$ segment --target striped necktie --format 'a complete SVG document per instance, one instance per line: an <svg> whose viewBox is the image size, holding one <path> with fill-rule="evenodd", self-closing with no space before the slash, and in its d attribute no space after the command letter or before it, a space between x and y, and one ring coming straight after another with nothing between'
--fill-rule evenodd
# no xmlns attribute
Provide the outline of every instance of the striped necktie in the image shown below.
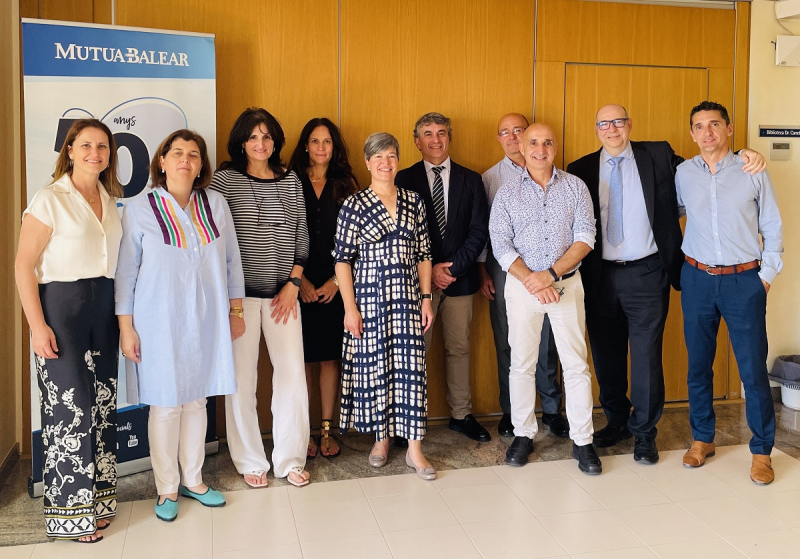
<svg viewBox="0 0 800 559"><path fill-rule="evenodd" d="M610 177L610 184L608 205L607 228L607 238L610 244L615 247L619 246L623 239L623 188L621 168L621 163L624 158L621 156L611 158L610 162L613 166Z"/></svg>
<svg viewBox="0 0 800 559"><path fill-rule="evenodd" d="M446 218L443 181L440 173L446 168L443 166L438 166L431 168L435 175L432 194L434 211L441 236L444 237L446 225Z"/></svg>

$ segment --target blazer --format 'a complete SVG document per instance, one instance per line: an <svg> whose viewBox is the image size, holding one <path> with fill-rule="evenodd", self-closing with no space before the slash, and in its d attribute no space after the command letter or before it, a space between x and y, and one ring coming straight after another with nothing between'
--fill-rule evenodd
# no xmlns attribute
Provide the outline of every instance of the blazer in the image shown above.
<svg viewBox="0 0 800 559"><path fill-rule="evenodd" d="M462 296L474 294L479 288L479 281L477 259L486 245L488 238L488 206L482 180L480 174L459 165L451 161L448 197L447 228L443 239L435 216L431 191L423 161L399 172L395 180L396 186L415 192L423 198L431 241L432 263L451 262L450 273L457 278L443 293L448 296Z"/></svg>
<svg viewBox="0 0 800 559"><path fill-rule="evenodd" d="M685 160L674 152L668 142L632 142L631 145L641 182L649 221L657 248L670 283L676 290L680 290L680 274L684 256L681 250L682 234L680 227L675 181L676 168ZM592 199L597 223L597 233L595 247L583 260L580 270L587 299L593 298L599 289L602 260L602 228L600 222L599 187L599 174L601 150L587 155L568 165L567 171L581 178L586 184Z"/></svg>

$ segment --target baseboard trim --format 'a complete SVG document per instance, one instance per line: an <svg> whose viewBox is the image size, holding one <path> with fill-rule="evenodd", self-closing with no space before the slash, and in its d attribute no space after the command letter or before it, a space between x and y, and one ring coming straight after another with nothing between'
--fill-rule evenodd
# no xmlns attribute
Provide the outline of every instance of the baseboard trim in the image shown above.
<svg viewBox="0 0 800 559"><path fill-rule="evenodd" d="M15 443L6 456L0 466L0 486L3 485L10 475L14 467L19 460L20 456L19 444Z"/></svg>

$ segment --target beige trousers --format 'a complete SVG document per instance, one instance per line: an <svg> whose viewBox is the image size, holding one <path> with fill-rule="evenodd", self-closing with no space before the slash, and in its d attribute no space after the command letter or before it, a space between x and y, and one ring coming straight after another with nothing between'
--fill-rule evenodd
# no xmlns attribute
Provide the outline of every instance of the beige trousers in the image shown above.
<svg viewBox="0 0 800 559"><path fill-rule="evenodd" d="M440 319L442 324L445 352L445 359L447 383L447 399L450 409L451 417L460 420L471 413L471 400L469 354L470 348L469 341L473 307L473 295L453 297L445 296L441 290L434 290L432 294L432 307L435 320ZM425 334L426 354L429 350L432 337L432 327Z"/></svg>

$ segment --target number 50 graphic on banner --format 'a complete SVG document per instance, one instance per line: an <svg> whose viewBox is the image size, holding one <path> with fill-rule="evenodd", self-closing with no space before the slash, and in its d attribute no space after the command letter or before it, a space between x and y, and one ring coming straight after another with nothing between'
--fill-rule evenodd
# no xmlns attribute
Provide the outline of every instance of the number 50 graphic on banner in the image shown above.
<svg viewBox="0 0 800 559"><path fill-rule="evenodd" d="M132 198L141 192L149 181L149 167L151 159L163 139L175 130L188 127L186 115L177 103L166 99L155 97L141 97L123 102L100 117L85 109L70 109L59 119L53 150L59 152L69 129L74 121L81 118L97 118L110 128L118 149L119 167L119 178L125 190L125 198Z"/></svg>

